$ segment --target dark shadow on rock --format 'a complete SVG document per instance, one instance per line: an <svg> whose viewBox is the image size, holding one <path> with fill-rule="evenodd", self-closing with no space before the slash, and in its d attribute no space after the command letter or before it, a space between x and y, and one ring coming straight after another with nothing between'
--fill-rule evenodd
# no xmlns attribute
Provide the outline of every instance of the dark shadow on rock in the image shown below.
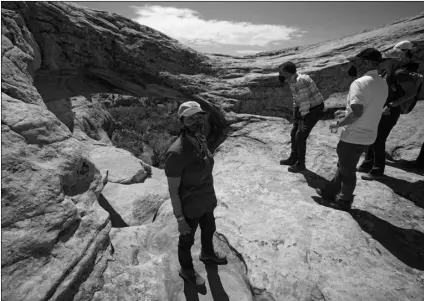
<svg viewBox="0 0 424 301"><path fill-rule="evenodd" d="M195 287L189 284L185 281L184 282L184 294L186 298L186 301L199 301L199 299L198 294L205 295L206 295L207 291L206 289L206 285L202 285L201 287Z"/></svg>
<svg viewBox="0 0 424 301"><path fill-rule="evenodd" d="M424 209L424 181L420 180L416 182L409 182L405 180L393 178L393 177L385 175L382 179L375 180L387 186L393 190L397 194L409 200L419 207Z"/></svg>
<svg viewBox="0 0 424 301"><path fill-rule="evenodd" d="M413 167L412 168L410 164L415 161L410 161L402 159L398 160L390 160L392 161L386 160L386 165L396 168L401 169L407 172L414 173L418 175L424 175L424 168L419 168Z"/></svg>
<svg viewBox="0 0 424 301"><path fill-rule="evenodd" d="M368 212L357 209L351 209L349 212L358 223L362 230L368 233L391 253L405 264L412 268L420 270L424 270L424 234L414 229L405 229L395 226L384 220L379 218Z"/></svg>
<svg viewBox="0 0 424 301"><path fill-rule="evenodd" d="M367 232L393 255L405 264L412 268L420 270L424 270L424 234L419 231L412 229L404 229L393 225L385 220L381 219L370 213L359 209L349 209L351 210L346 210L356 221L363 231ZM314 201L321 205L332 208L328 203L328 202L317 196L313 196Z"/></svg>
<svg viewBox="0 0 424 301"><path fill-rule="evenodd" d="M319 188L322 188L329 183L329 181L323 177L310 170L306 170L306 171L301 174L305 177L305 178L309 187L316 189Z"/></svg>
<svg viewBox="0 0 424 301"><path fill-rule="evenodd" d="M206 266L207 276L212 296L214 301L230 301L230 300L222 285L218 272L218 266L215 264L209 264Z"/></svg>
<svg viewBox="0 0 424 301"><path fill-rule="evenodd" d="M127 227L129 226L122 218L113 208L102 194L100 194L98 200L100 206L109 213L111 222L111 226L115 228Z"/></svg>

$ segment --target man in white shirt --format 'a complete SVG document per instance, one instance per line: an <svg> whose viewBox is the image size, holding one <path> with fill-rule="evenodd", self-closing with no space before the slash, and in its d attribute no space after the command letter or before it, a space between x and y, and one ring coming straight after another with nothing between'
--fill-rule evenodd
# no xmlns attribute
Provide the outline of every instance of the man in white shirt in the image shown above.
<svg viewBox="0 0 424 301"><path fill-rule="evenodd" d="M333 128L343 127L337 147L337 152L339 159L337 172L331 182L323 189L317 189L317 192L323 199L332 201L330 205L339 209L349 209L353 201L353 193L356 186L356 167L361 155L369 145L373 144L376 139L378 126L381 117L384 104L388 96L388 86L385 80L379 76L377 69L382 58L381 54L377 49L371 48L367 48L354 57L348 59L351 63L351 67L348 72L351 76L361 76L351 84L347 100L347 106L345 111L336 111L336 116L341 119L329 126Z"/></svg>

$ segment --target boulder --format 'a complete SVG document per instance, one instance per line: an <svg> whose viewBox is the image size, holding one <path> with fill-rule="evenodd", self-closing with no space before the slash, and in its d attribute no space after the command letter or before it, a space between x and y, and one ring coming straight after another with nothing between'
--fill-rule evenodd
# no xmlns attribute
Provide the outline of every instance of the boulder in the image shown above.
<svg viewBox="0 0 424 301"><path fill-rule="evenodd" d="M163 202L169 199L169 195L168 188L164 171L153 167L151 176L147 177L144 182L130 185L125 185L117 183L108 183L102 191L101 198L104 203L111 208L108 212L117 212L112 219L112 225L114 225L114 218L116 218L116 223L128 226L138 226L153 221L159 208Z"/></svg>
<svg viewBox="0 0 424 301"><path fill-rule="evenodd" d="M110 138L116 126L115 122L110 114L104 106L98 101L94 99L89 100L81 96L79 97L71 97L70 101L72 105L72 111L74 115L74 129L73 133L74 137L81 141L91 139L107 145L112 145Z"/></svg>
<svg viewBox="0 0 424 301"><path fill-rule="evenodd" d="M245 266L236 255L231 253L228 245L217 237L214 240L216 249L228 255L229 265L221 266L217 269L205 269L204 265L197 258L200 251L200 230L196 235L195 244L192 249L195 267L206 281L206 287L200 292L205 295L198 296L198 292L190 286L183 283L178 275L177 240L178 234L176 221L172 214L172 205L167 200L160 208L155 223L125 228L113 229L110 234L111 241L114 246L114 259L109 264L103 275L104 284L103 289L98 291L94 294L93 301L108 300L132 300L136 299L149 300L173 300L177 301L194 300L210 301L217 300L230 300L254 301L244 273Z"/></svg>
<svg viewBox="0 0 424 301"><path fill-rule="evenodd" d="M103 175L108 171L109 172L108 181L113 183L128 184L144 182L144 181L151 173L151 167L139 159L133 156L128 151L110 146L100 146L92 149L89 155L90 159Z"/></svg>

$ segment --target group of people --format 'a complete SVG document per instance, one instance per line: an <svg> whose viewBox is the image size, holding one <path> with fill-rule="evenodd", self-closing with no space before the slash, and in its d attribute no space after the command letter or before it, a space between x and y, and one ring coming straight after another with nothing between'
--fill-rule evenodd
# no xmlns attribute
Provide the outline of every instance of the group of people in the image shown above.
<svg viewBox="0 0 424 301"><path fill-rule="evenodd" d="M423 76L417 73L420 64L413 61L413 44L409 41L401 41L388 51L383 54L375 48L368 48L363 50L355 56L347 58L348 62L346 69L349 76L357 77L350 86L345 110L340 110L335 113L337 122L330 124L330 129L342 128L339 142L337 146L338 166L336 173L328 185L321 189L317 189L317 193L332 206L339 209L349 209L353 201L353 194L356 184L356 171L366 173L360 177L365 180L376 180L383 177L386 163L386 154L385 147L387 138L401 115L409 113L416 104L422 86ZM279 79L284 86L287 78L293 96L294 114L294 123L291 135L291 152L288 158L280 161L280 165L289 165L289 172L301 172L305 170L306 141L311 131L317 122L323 109L323 98L312 79L308 75L297 73L295 64L291 62L286 62L279 66ZM424 167L424 142L417 160L409 166ZM365 160L357 167L360 157L365 151Z"/></svg>
<svg viewBox="0 0 424 301"><path fill-rule="evenodd" d="M357 170L367 172L363 179L375 179L383 175L385 164L385 142L401 113L410 111L415 104L414 98L417 88L416 72L419 66L412 61L412 42L402 41L383 55L376 49L368 47L355 56L348 58L349 63L347 72L350 76L359 77L351 84L347 100L346 110L340 110L335 113L337 121L330 124L330 129L343 128L337 148L338 168L334 177L326 187L317 190L318 194L337 208L349 209L353 201L353 194L356 184L356 170L361 154L366 151L365 159ZM180 266L179 275L190 284L195 286L204 285L204 279L194 270L191 253L197 226L201 227L201 251L198 258L206 264L227 264L226 256L215 251L213 243L213 235L216 229L214 211L217 204L212 175L214 159L207 145L203 130L206 113L197 102L189 101L179 105L178 116L181 127L181 134L167 151L164 169L167 177L170 196L180 235L178 243L178 255ZM279 66L279 79L282 85L288 82L293 96L294 120L291 135L291 152L288 158L280 161L280 165L288 165L291 172L305 172L306 141L311 131L320 118L324 109L324 99L314 82L308 75L297 72L296 65L289 61ZM422 165L424 155L422 150L416 162Z"/></svg>

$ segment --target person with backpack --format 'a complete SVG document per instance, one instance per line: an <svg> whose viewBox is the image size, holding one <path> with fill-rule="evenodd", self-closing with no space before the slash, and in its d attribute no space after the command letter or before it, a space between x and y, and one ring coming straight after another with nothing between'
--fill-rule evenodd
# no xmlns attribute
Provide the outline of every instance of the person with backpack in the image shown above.
<svg viewBox="0 0 424 301"><path fill-rule="evenodd" d="M385 71L380 75L386 80L389 87L389 94L386 101L378 128L377 138L373 144L368 147L363 161L357 170L366 174L360 177L365 180L377 180L384 176L386 154L385 149L386 141L391 131L396 124L401 114L408 114L413 108L417 101L417 91L421 88L422 80L422 76L416 73L407 70L400 65L405 54L402 50L395 48L384 53L384 58L380 65L380 69Z"/></svg>
<svg viewBox="0 0 424 301"><path fill-rule="evenodd" d="M405 56L402 60L401 63L404 68L411 72L418 72L419 67L419 63L412 61L413 55L413 50L414 48L412 42L408 41L407 39L396 44L393 48L402 50L405 54ZM423 142L420 152L418 156L415 160L411 161L407 161L401 164L405 167L408 168L424 169L424 144ZM417 93L418 97L423 91L421 86L421 93L419 92Z"/></svg>
<svg viewBox="0 0 424 301"><path fill-rule="evenodd" d="M373 144L377 136L377 128L381 117L381 113L386 99L388 95L388 87L386 81L380 77L377 70L382 57L381 53L376 48L368 48L363 50L355 56L347 59L350 61L348 74L353 77L359 76L350 86L349 93L347 99L346 110L340 110L335 113L339 120L335 123L330 124L330 129L343 127L337 147L338 163L338 167L336 173L330 183L322 189L317 189L316 191L325 201L330 201L329 206L337 209L346 210L350 209L353 202L353 195L356 185L356 167L359 161L361 155L369 145Z"/></svg>
<svg viewBox="0 0 424 301"><path fill-rule="evenodd" d="M299 73L297 71L296 65L292 62L286 62L279 66L279 80L283 86L287 77L293 99L293 109L294 121L291 133L291 152L289 158L280 161L280 165L289 165L288 171L293 172L302 172L306 170L305 162L306 150L306 141L311 131L318 121L324 109L324 99L314 82L308 75Z"/></svg>
<svg viewBox="0 0 424 301"><path fill-rule="evenodd" d="M415 63L412 59L413 57L413 50L414 48L412 42L408 41L409 40L404 40L394 45L393 49L397 49L401 50L404 54L404 56L401 61L401 66L407 70L411 72L418 72L419 65L416 61Z"/></svg>
<svg viewBox="0 0 424 301"><path fill-rule="evenodd" d="M227 263L226 256L214 251L213 236L216 229L214 213L214 209L217 205L212 173L214 164L214 159L208 148L203 132L206 113L196 101L187 101L179 106L178 115L181 127L181 133L179 137L169 148L166 153L166 159L164 169L168 182L170 196L173 209L178 225L179 234L178 251L178 257L180 265L179 275L192 286L202 286L206 281L194 270L191 253L191 247L193 246L196 229L200 225L201 233L201 251L199 259L206 264L211 263L219 265Z"/></svg>

